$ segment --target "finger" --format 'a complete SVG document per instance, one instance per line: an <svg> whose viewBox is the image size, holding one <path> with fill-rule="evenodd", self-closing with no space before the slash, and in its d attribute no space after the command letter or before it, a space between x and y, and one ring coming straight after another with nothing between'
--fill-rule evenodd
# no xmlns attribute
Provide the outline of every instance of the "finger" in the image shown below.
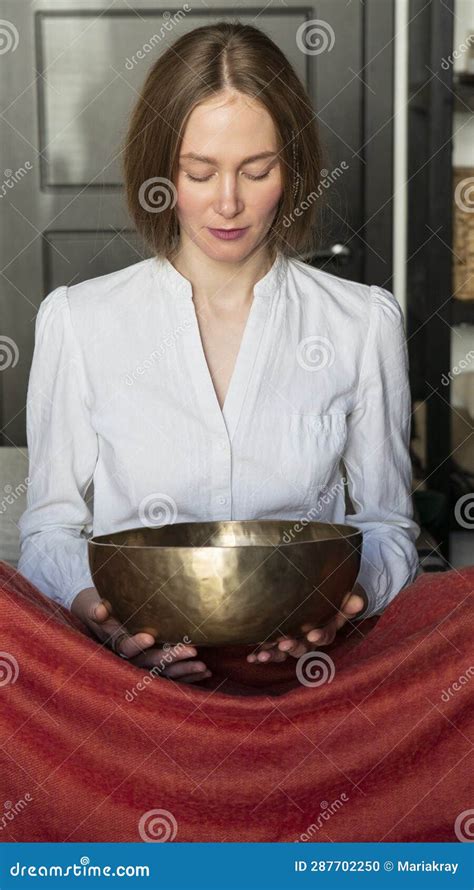
<svg viewBox="0 0 474 890"><path fill-rule="evenodd" d="M285 638L278 643L278 650L286 652L290 652L298 642L298 640L294 638Z"/></svg>
<svg viewBox="0 0 474 890"><path fill-rule="evenodd" d="M331 644L334 640L336 635L337 629L334 623L332 623L331 626L324 630L322 635L317 642L312 644L312 648L316 649L322 646L326 646Z"/></svg>
<svg viewBox="0 0 474 890"><path fill-rule="evenodd" d="M164 675L172 679L182 679L186 677L194 678L198 675L205 673L208 669L204 662L200 661L188 661L177 663L165 667L163 671Z"/></svg>
<svg viewBox="0 0 474 890"><path fill-rule="evenodd" d="M260 653L257 659L257 662L263 662L264 664L271 661L278 662L285 661L288 657L288 652L283 652L279 649L272 649L272 652L264 652Z"/></svg>
<svg viewBox="0 0 474 890"><path fill-rule="evenodd" d="M275 648L276 644L276 641L272 642L264 642L260 644L255 648L253 652L247 655L247 660L250 662L255 662L260 652L269 651Z"/></svg>
<svg viewBox="0 0 474 890"><path fill-rule="evenodd" d="M247 657L247 661L254 663L263 663L271 660L271 651L264 651L259 649L254 653L249 654Z"/></svg>
<svg viewBox="0 0 474 890"><path fill-rule="evenodd" d="M197 662L189 661L180 663L178 668L178 663L162 665L163 657L156 658L157 654L161 656L160 650L152 650L152 653L148 652L143 654L141 657L134 659L132 663L145 668L151 669L160 667L161 663L161 670L157 671L156 675L165 679L188 683L197 682L212 676L212 673L203 662ZM155 656L154 660L150 659L151 653ZM140 664L137 663L140 659Z"/></svg>
<svg viewBox="0 0 474 890"><path fill-rule="evenodd" d="M263 663L271 661L284 661L286 657L286 653L280 651L277 647L277 642L275 642L272 648L264 650L260 648L254 652L247 654L247 660L251 663Z"/></svg>
<svg viewBox="0 0 474 890"><path fill-rule="evenodd" d="M363 597L358 594L352 594L345 605L343 610L348 616L352 616L362 611L365 605Z"/></svg>
<svg viewBox="0 0 474 890"><path fill-rule="evenodd" d="M344 609L346 605L349 601L352 595L352 591L348 591L345 595L340 606L340 611L344 611Z"/></svg>
<svg viewBox="0 0 474 890"><path fill-rule="evenodd" d="M310 631L306 636L306 638L310 643L320 645L326 645L333 641L337 628L336 619L333 619L330 623L323 628L316 628Z"/></svg>
<svg viewBox="0 0 474 890"><path fill-rule="evenodd" d="M272 641L267 640L259 644L258 648L255 651L254 655L259 651L264 651L274 649L278 643L287 638L282 634L281 634Z"/></svg>
<svg viewBox="0 0 474 890"><path fill-rule="evenodd" d="M89 608L88 617L92 620L101 624L111 617L112 613L112 608L110 602L104 599L91 603Z"/></svg>
<svg viewBox="0 0 474 890"><path fill-rule="evenodd" d="M134 635L130 635L126 629L114 618L110 618L108 621L101 625L97 625L97 633L102 641L117 654L129 658L133 657L156 643L152 634L145 633L138 633Z"/></svg>
<svg viewBox="0 0 474 890"><path fill-rule="evenodd" d="M288 655L295 657L299 657L307 652L309 647L306 641L296 640L291 647L286 650Z"/></svg>
<svg viewBox="0 0 474 890"><path fill-rule="evenodd" d="M192 675L185 676L179 679L174 682L192 683L196 683L211 676L212 676L212 672L208 669L204 672L199 672ZM169 679L174 679L170 677Z"/></svg>
<svg viewBox="0 0 474 890"><path fill-rule="evenodd" d="M115 633L111 641L112 647L117 654L130 659L150 648L155 644L155 640L153 636L147 633L139 633L131 635L121 627L120 633Z"/></svg>
<svg viewBox="0 0 474 890"><path fill-rule="evenodd" d="M251 654L257 656L262 652L272 651L283 652L288 650L297 641L286 637L281 636L272 643L261 643L257 650ZM262 661L269 661L265 657ZM255 661L255 658L252 658L251 661Z"/></svg>
<svg viewBox="0 0 474 890"><path fill-rule="evenodd" d="M364 607L364 601L362 597L349 591L345 596L341 604L341 607L336 616L326 625L322 628L313 628L306 633L306 638L309 642L321 645L327 645L334 641L336 633L346 622L350 617L361 611ZM304 625L305 629L309 625Z"/></svg>
<svg viewBox="0 0 474 890"><path fill-rule="evenodd" d="M92 603L89 609L88 617L97 625L96 632L100 634L100 638L118 654L128 658L132 657L155 643L155 639L152 634L144 632L140 632L136 634L129 634L119 621L112 616L112 606L108 600L103 599L96 603ZM121 636L123 637L116 646L116 640Z"/></svg>
<svg viewBox="0 0 474 890"><path fill-rule="evenodd" d="M155 644L155 639L152 634L141 632L134 634L130 634L124 626L114 617L110 616L105 621L99 622L92 621L92 628L101 641L118 654L128 658L132 657ZM94 604L92 611L97 607Z"/></svg>
<svg viewBox="0 0 474 890"><path fill-rule="evenodd" d="M364 602L362 596L353 593L347 601L344 607L337 615L334 620L336 631L340 629L352 617L358 614L364 607Z"/></svg>
<svg viewBox="0 0 474 890"><path fill-rule="evenodd" d="M314 624L308 622L301 625L301 629L302 633L307 633L314 628Z"/></svg>
<svg viewBox="0 0 474 890"><path fill-rule="evenodd" d="M349 615L344 612L343 613L339 613L335 618L333 624L334 622L335 629L336 631L340 629L347 621L349 617Z"/></svg>
<svg viewBox="0 0 474 890"><path fill-rule="evenodd" d="M113 642L118 636L127 630L122 626L118 620L111 616L106 622L100 624L94 621L90 621L89 625L100 640L111 648Z"/></svg>
<svg viewBox="0 0 474 890"><path fill-rule="evenodd" d="M178 648L166 650L158 648L153 648L135 655L131 663L139 667L151 668L161 666L163 670L179 660L189 659L197 655L197 650L191 646L182 646Z"/></svg>
<svg viewBox="0 0 474 890"><path fill-rule="evenodd" d="M316 627L311 630L306 634L306 638L309 642L314 643L318 643L323 640L327 631L327 626L325 627Z"/></svg>

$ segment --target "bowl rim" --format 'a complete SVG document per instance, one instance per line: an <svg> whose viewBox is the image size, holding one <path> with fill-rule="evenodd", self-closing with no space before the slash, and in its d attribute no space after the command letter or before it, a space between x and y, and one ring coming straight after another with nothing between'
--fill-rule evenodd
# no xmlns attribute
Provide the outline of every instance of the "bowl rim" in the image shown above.
<svg viewBox="0 0 474 890"><path fill-rule="evenodd" d="M188 521L157 526L137 526L99 535L91 535L88 539L89 548L111 547L128 550L185 550L189 551L204 550L215 551L220 549L225 550L248 549L249 547L270 549L317 544L327 541L348 540L363 536L362 530L356 526L347 523L334 523L311 520L306 522L303 529L309 526L322 525L342 533L329 535L318 539L301 539L301 531L295 532L297 536L295 540L287 541L282 541L276 544L262 542L253 544L244 543L238 544L209 544L195 545L166 543L162 544L130 544L114 542L113 538L127 532L140 532L147 528L158 530L172 525L177 528L195 524L218 525L224 523L234 522L239 525L284 522L294 526L300 524L302 520L268 519L270 520L256 519L240 520L223 519L219 520L205 520L194 523Z"/></svg>

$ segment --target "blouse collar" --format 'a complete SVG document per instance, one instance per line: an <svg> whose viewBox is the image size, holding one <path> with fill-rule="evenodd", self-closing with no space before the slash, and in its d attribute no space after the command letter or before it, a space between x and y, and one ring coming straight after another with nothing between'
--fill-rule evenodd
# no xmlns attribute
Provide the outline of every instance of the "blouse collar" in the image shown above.
<svg viewBox="0 0 474 890"><path fill-rule="evenodd" d="M173 294L191 300L192 298L192 286L189 280L179 272L167 258L161 257L152 257L152 267L154 276L162 283L163 279ZM258 280L254 287L254 296L261 296L266 297L276 293L280 288L287 273L287 258L283 253L278 252L272 266L262 278Z"/></svg>

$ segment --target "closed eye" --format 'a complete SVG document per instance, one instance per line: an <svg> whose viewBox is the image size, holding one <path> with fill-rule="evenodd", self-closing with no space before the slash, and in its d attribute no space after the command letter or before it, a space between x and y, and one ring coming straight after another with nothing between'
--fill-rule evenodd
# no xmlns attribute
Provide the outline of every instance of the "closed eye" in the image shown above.
<svg viewBox="0 0 474 890"><path fill-rule="evenodd" d="M202 178L195 177L190 174L186 173L185 172L185 176L189 179L196 182L205 182L209 180L213 174L210 174L209 176ZM254 181L259 180L266 178L269 175L270 171L269 169L266 173L256 176L249 174L245 174L249 179Z"/></svg>

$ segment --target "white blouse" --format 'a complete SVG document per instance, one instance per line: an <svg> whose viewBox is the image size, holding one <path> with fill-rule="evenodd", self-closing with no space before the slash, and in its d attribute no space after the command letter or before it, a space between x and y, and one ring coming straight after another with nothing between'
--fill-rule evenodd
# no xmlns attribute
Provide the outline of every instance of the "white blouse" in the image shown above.
<svg viewBox="0 0 474 890"><path fill-rule="evenodd" d="M381 287L352 282L279 254L270 270L257 284L224 406L220 408L204 354L189 281L167 260L152 257L112 273L51 291L41 303L36 319L35 344L27 396L27 437L30 461L27 507L19 522L21 553L18 569L46 595L69 608L78 591L93 584L88 561L87 537L139 526L226 519L281 518L300 520L299 530L309 520L352 524L364 531L359 581L368 593L369 606L364 615L380 614L397 593L421 572L414 542L420 530L413 518L409 448L411 413L407 349L401 308L392 294ZM93 514L84 498L92 480L94 493ZM346 514L344 475L354 510Z"/></svg>

